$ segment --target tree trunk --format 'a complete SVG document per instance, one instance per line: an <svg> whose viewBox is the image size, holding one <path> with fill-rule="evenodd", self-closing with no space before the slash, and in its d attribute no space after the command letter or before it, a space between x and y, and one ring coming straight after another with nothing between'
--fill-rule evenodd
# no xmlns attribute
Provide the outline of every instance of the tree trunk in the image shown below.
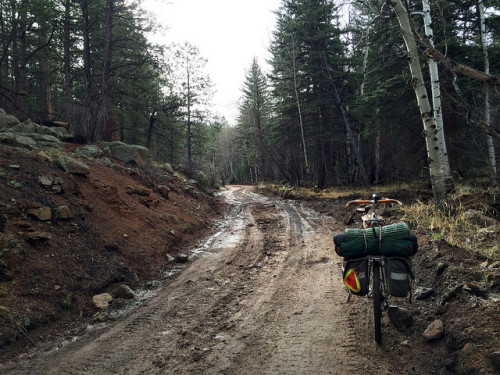
<svg viewBox="0 0 500 375"><path fill-rule="evenodd" d="M187 171L188 175L191 176L193 172L192 151L192 143L191 120L191 98L190 75L190 70L189 59L190 58L186 57L186 72L187 94L187 156L188 160Z"/></svg>
<svg viewBox="0 0 500 375"><path fill-rule="evenodd" d="M442 165L442 155L443 151L440 147L438 140L437 133L444 130L441 128L437 128L433 117L428 95L422 73L417 46L411 27L407 11L401 0L389 0L391 5L394 9L399 22L405 44L407 49L408 61L412 77L413 85L423 125L427 151L431 183L435 201L443 201L448 193L446 183L447 180L451 180L449 176L445 176L444 172L450 168Z"/></svg>
<svg viewBox="0 0 500 375"><path fill-rule="evenodd" d="M381 153L381 132L380 111L378 105L376 109L375 108L376 114L376 122L375 127L376 125L375 147L375 161L374 182L376 186L380 181L380 175Z"/></svg>
<svg viewBox="0 0 500 375"><path fill-rule="evenodd" d="M304 155L304 159L306 170L306 175L310 174L309 173L309 166L307 153L307 149L306 145L304 128L302 115L300 101L299 99L298 86L296 70L296 63L295 46L293 46L292 49L293 76L294 84L294 88L299 118L300 130L301 128L302 146Z"/></svg>
<svg viewBox="0 0 500 375"><path fill-rule="evenodd" d="M103 64L102 87L102 107L103 114L102 118L103 126L102 132L104 141L111 141L112 137L111 130L111 109L112 105L111 92L111 71L112 49L113 28L114 8L114 0L106 0L106 7L105 36L104 41Z"/></svg>
<svg viewBox="0 0 500 375"><path fill-rule="evenodd" d="M486 32L484 12L484 5L483 0L478 0L478 12L480 16L480 27L481 41L484 57L484 70L485 74L489 75L489 59L488 48L486 38ZM486 133L488 150L488 156L490 168L490 182L493 186L497 186L497 176L496 157L494 145L491 135L487 134ZM491 127L490 95L490 88L488 84L483 83L484 91L484 100L485 122L487 128Z"/></svg>
<svg viewBox="0 0 500 375"><path fill-rule="evenodd" d="M152 112L149 118L149 124L147 134L146 144L146 148L150 149L151 145L153 131L156 119L156 110L152 110Z"/></svg>
<svg viewBox="0 0 500 375"><path fill-rule="evenodd" d="M64 4L65 8L65 13L63 26L64 30L63 39L63 61L64 85L65 107L66 121L71 124L73 121L74 112L73 101L73 83L71 71L71 6L72 0L66 0Z"/></svg>
<svg viewBox="0 0 500 375"><path fill-rule="evenodd" d="M323 60L323 66L325 70L328 75L330 84L333 91L337 106L339 110L340 114L348 135L349 140L357 158L359 170L363 179L365 186L370 187L370 182L366 173L362 159L353 133L342 101L339 94L336 86L332 79L331 80L330 68L325 57Z"/></svg>
<svg viewBox="0 0 500 375"><path fill-rule="evenodd" d="M26 39L27 19L27 0L22 0L17 11L18 15L17 42L13 43L15 47L13 59L14 68L13 69L16 83L15 88L16 92L14 100L15 110L15 116L22 120L27 118L26 96L27 96L26 88L27 80L27 43ZM14 6L13 9L12 19L16 20L16 10Z"/></svg>
<svg viewBox="0 0 500 375"><path fill-rule="evenodd" d="M438 145L441 151L439 154L442 159L440 163L442 167L447 191L451 191L453 188L453 181L451 180L451 176L444 132L444 123L442 115L441 93L440 88L439 75L437 62L431 56L428 60L431 84L432 101L433 115L436 128L438 130L436 134ZM424 16L424 21L425 33L431 46L434 47L433 36L433 32L431 26L431 12L429 0L422 0Z"/></svg>
<svg viewBox="0 0 500 375"><path fill-rule="evenodd" d="M93 131L92 117L92 84L91 63L90 40L90 28L88 8L88 0L81 0L82 16L83 40L83 60L84 82L84 101L85 105L84 126L82 133L86 138L90 138L91 141L95 140L95 135Z"/></svg>

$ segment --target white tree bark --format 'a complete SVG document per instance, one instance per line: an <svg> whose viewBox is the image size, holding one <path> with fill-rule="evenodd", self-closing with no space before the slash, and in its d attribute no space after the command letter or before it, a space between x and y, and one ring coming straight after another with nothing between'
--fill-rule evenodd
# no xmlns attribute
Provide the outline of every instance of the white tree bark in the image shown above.
<svg viewBox="0 0 500 375"><path fill-rule="evenodd" d="M441 164L445 178L451 178L446 143L444 136L444 123L442 113L441 95L440 88L438 65L436 60L431 57L428 60L431 83L432 103L433 113L436 129L438 130L436 134L439 147L441 151L440 156L442 159ZM432 47L434 47L433 32L431 25L432 22L430 4L430 0L422 0L424 16L424 21L425 33ZM453 182L444 180L448 187Z"/></svg>
<svg viewBox="0 0 500 375"><path fill-rule="evenodd" d="M489 75L489 61L488 48L486 38L486 32L484 10L484 5L483 0L478 0L478 11L480 18L480 27L481 41L484 57L484 70L485 74ZM492 177L492 181L495 186L496 184L496 178L497 172L495 151L493 141L491 135L487 134L487 141L489 161ZM490 88L488 84L483 84L484 88L484 97L485 122L487 127L491 127L490 94Z"/></svg>
<svg viewBox="0 0 500 375"><path fill-rule="evenodd" d="M440 147L439 138L437 133L443 131L442 127L437 129L430 104L428 95L422 73L416 41L411 28L407 10L401 0L390 0L390 4L394 9L399 22L403 37L407 50L409 65L412 77L413 85L423 125L426 144L432 189L435 200L440 201L445 200L447 193L446 181L452 179L445 175L445 171L449 171L449 166L443 166L443 151Z"/></svg>

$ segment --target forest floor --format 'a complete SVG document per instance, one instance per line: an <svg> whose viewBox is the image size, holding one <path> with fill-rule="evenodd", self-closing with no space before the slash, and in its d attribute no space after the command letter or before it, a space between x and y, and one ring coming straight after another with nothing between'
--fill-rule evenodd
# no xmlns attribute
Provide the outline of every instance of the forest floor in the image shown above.
<svg viewBox="0 0 500 375"><path fill-rule="evenodd" d="M495 268L495 260L467 252L436 239L422 227L418 231L420 250L414 257L416 290L420 290L419 298L390 300L411 312L413 325L398 330L384 313L382 346L374 344L371 299L353 297L349 303L341 275L342 259L335 254L331 236L345 228L347 197L334 199L284 199L248 186L231 186L214 197L182 177L157 170L139 171L116 162L88 161L91 171L87 176L67 175L46 156L0 145L0 206L8 218L3 229L4 242L18 244L8 257L3 252L3 279L0 283L0 370L1 374L342 374L360 371L369 374L490 374L499 373L500 337L499 268ZM65 205L73 212L71 218L42 220L26 212L45 207L53 209ZM41 175L64 180L62 193L50 193L38 182ZM430 343L421 333L435 320L443 321L444 334ZM107 292L115 297L107 308L96 308L92 296ZM117 298L117 288L124 283L135 292L132 299ZM170 190L168 198L159 194L157 176L161 172ZM401 191L388 194L404 201L418 198L413 191ZM190 256L186 264L175 260L181 251ZM75 147L67 145L66 153Z"/></svg>

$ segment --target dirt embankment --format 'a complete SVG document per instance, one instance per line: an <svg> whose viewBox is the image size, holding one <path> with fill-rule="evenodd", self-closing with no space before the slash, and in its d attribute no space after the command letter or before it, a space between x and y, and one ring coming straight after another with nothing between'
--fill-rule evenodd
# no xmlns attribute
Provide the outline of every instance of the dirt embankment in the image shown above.
<svg viewBox="0 0 500 375"><path fill-rule="evenodd" d="M179 174L166 169L151 167L140 169L128 166L115 159L77 157L73 152L78 146L65 143L65 150L34 152L0 144L0 211L2 220L0 239L3 250L0 257L0 355L8 356L10 351L30 346L42 337L61 335L66 324L75 318L90 319L98 310L92 300L94 295L106 292L113 294L119 285L125 283L132 288L160 277L163 272L174 264L172 260L179 250L207 233L220 212L215 199ZM55 160L62 155L70 156L85 163L89 168L88 174L66 173Z"/></svg>

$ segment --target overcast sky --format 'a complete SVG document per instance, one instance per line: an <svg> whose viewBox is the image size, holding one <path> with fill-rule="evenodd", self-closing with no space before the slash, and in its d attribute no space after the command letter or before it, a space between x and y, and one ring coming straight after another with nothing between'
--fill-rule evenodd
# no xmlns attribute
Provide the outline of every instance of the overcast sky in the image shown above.
<svg viewBox="0 0 500 375"><path fill-rule="evenodd" d="M214 98L215 112L226 117L230 124L234 126L237 113L238 100L241 96L241 89L244 81L245 71L249 69L254 56L258 58L260 66L267 72L268 68L266 61L269 57L268 48L275 25L275 18L273 11L279 8L282 0L142 0L142 6L155 14L159 23L169 28L161 38L163 44L188 42L199 48L201 56L208 59L207 72L215 86L216 92Z"/></svg>

